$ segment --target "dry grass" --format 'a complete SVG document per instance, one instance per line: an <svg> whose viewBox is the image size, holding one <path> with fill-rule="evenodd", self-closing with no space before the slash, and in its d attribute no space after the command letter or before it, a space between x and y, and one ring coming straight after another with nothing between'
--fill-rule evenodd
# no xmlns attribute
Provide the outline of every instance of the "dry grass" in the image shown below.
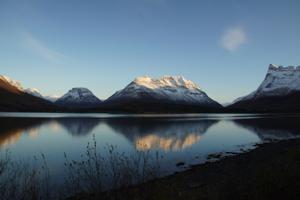
<svg viewBox="0 0 300 200"><path fill-rule="evenodd" d="M63 199L85 195L91 195L94 197L102 197L104 193L107 198L111 198L113 194L107 191L114 189L118 189L126 187L153 179L160 175L159 154L152 155L150 151L137 151L130 153L120 152L116 146L108 145L101 151L97 144L96 140L94 135L92 142L87 144L86 150L79 160L70 160L65 152L65 179L63 184L58 186L54 186L45 156L42 153L39 157L35 157L29 161L15 161L11 159L11 155L9 151L1 152L5 154L0 158L0 192L1 200L36 200L59 199Z"/></svg>
<svg viewBox="0 0 300 200"><path fill-rule="evenodd" d="M91 194L96 197L103 195L103 192L112 189L117 189L126 187L153 179L160 175L159 156L157 152L153 157L149 151L136 151L130 154L126 154L119 151L117 147L112 145L107 145L104 149L105 156L100 153L95 137L92 143L88 143L85 154L81 156L81 160L77 161L73 160L71 161L65 153L65 163L67 175L66 178L64 194L68 196L74 196L86 194Z"/></svg>
<svg viewBox="0 0 300 200"><path fill-rule="evenodd" d="M31 200L40 199L51 199L50 177L49 172L46 161L45 156L42 154L40 158L33 158L33 160L27 162L17 161L13 161L12 162L10 152L6 150L4 158L0 160L0 195L2 200L22 200L33 199Z"/></svg>

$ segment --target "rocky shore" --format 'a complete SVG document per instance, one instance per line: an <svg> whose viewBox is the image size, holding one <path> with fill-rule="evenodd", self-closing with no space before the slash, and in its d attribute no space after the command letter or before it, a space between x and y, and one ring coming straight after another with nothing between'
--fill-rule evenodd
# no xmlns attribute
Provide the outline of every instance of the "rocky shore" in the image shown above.
<svg viewBox="0 0 300 200"><path fill-rule="evenodd" d="M300 196L300 139L292 139L294 140L276 141L269 143L257 145L257 148L248 152L223 158L217 161L194 166L189 170L151 181L136 186L103 193L99 196L94 194L85 195L87 194L80 195L70 199L151 199L155 200L164 199L187 199L191 200L196 199L263 199L298 199Z"/></svg>

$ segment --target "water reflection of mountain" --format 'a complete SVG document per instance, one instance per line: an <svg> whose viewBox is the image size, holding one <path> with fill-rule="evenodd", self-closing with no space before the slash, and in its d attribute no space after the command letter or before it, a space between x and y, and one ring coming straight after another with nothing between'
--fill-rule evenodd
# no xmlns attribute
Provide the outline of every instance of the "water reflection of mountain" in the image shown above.
<svg viewBox="0 0 300 200"><path fill-rule="evenodd" d="M112 129L119 133L120 133L133 143L138 150L158 149L162 149L166 151L175 150L181 150L190 146L199 141L201 137L207 130L212 125L218 121L216 120L209 120L171 119L147 119L143 118L139 119L135 118L126 118L122 119L110 119L105 121Z"/></svg>
<svg viewBox="0 0 300 200"><path fill-rule="evenodd" d="M270 118L262 118L242 119L234 120L234 122L238 125L243 127L251 131L259 136L262 141L265 141L277 139L288 139L300 136L300 117L275 117L277 116Z"/></svg>
<svg viewBox="0 0 300 200"><path fill-rule="evenodd" d="M82 136L90 134L94 129L100 122L100 119L96 118L58 118L54 120L67 129L68 133L72 134L74 136Z"/></svg>
<svg viewBox="0 0 300 200"><path fill-rule="evenodd" d="M0 125L1 123L0 132L0 147L5 147L18 141L21 136L25 131L27 133L31 136L35 136L38 127L47 120L46 119L38 118L0 118Z"/></svg>
<svg viewBox="0 0 300 200"><path fill-rule="evenodd" d="M69 134L76 136L85 135L90 134L94 129L100 122L100 119L92 118L59 118L55 119L45 118L0 118L0 147L4 147L17 142L22 134L27 134L31 137L35 137L38 135L38 131L41 126L46 124L50 126L50 128L55 129L61 126L65 128Z"/></svg>
<svg viewBox="0 0 300 200"><path fill-rule="evenodd" d="M109 118L105 119L89 118L58 118L52 119L48 118L0 118L0 147L15 143L20 138L22 134L27 134L31 137L37 136L39 132L39 128L43 125L47 125L53 130L62 127L70 134L74 136L84 136L92 133L96 126L102 123L106 124L115 131L120 133L133 143L137 149L141 150L154 149L162 149L167 151L172 150L180 150L188 147L200 140L202 134L204 134L210 126L217 122L217 120L174 119L142 118Z"/></svg>

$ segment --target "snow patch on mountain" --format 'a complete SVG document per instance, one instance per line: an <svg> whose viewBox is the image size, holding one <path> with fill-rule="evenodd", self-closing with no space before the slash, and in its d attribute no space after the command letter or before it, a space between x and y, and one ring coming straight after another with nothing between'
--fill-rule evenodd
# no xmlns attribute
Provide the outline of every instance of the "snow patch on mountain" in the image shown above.
<svg viewBox="0 0 300 200"><path fill-rule="evenodd" d="M48 96L43 96L43 98L51 102L54 102L60 98L60 96L58 95L46 95Z"/></svg>
<svg viewBox="0 0 300 200"><path fill-rule="evenodd" d="M239 98L235 100L232 104L243 100L255 99L256 98L271 96L284 96L296 91L300 91L300 66L294 67L296 66L286 66L288 67L279 66L272 64L270 64L268 70L268 71L264 80L258 88L258 89L248 95Z"/></svg>
<svg viewBox="0 0 300 200"><path fill-rule="evenodd" d="M101 102L91 91L86 88L73 88L70 90L64 95L56 101L56 103L68 105L76 104L81 105L79 104L86 105L93 105L101 103Z"/></svg>
<svg viewBox="0 0 300 200"><path fill-rule="evenodd" d="M34 88L30 88L26 89L23 91L34 96L45 99L46 100L51 102L55 102L59 97L58 95L45 95L47 96L42 95L40 91L38 89Z"/></svg>
<svg viewBox="0 0 300 200"><path fill-rule="evenodd" d="M143 76L141 77L137 77L133 82L137 85L146 87L152 89L158 89L166 87L181 88L183 88L193 90L200 90L198 85L197 85L191 81L185 79L184 77L180 76L163 76L163 77L158 79L149 77L150 76Z"/></svg>
<svg viewBox="0 0 300 200"><path fill-rule="evenodd" d="M40 98L45 98L43 96L38 89L34 88L30 88L23 90L27 93Z"/></svg>
<svg viewBox="0 0 300 200"><path fill-rule="evenodd" d="M38 89L34 88L30 88L24 89L22 85L19 81L16 81L12 79L7 76L0 75L0 79L10 85L16 88L20 91L34 96L37 97L42 98L49 101L53 102L57 100L60 97L56 95L50 95L44 96Z"/></svg>
<svg viewBox="0 0 300 200"><path fill-rule="evenodd" d="M117 92L109 98L108 97L107 101L112 101L127 98L141 99L144 98L145 94L150 96L155 99L168 100L173 102L177 102L191 104L203 104L216 103L207 96L205 92L202 91L198 85L189 80L187 80L181 76L164 76L160 78L152 78L148 76L141 76L143 77L138 77L127 86L123 89Z"/></svg>
<svg viewBox="0 0 300 200"><path fill-rule="evenodd" d="M276 95L285 95L293 91L300 90L300 66L297 67L291 66L286 67L273 65L271 64L269 67L269 69L265 79L260 86L257 91L258 96L259 95L267 95L271 96Z"/></svg>
<svg viewBox="0 0 300 200"><path fill-rule="evenodd" d="M7 76L1 75L0 74L0 79L5 82L17 88L18 90L23 91L24 91L24 90L20 82L12 79Z"/></svg>

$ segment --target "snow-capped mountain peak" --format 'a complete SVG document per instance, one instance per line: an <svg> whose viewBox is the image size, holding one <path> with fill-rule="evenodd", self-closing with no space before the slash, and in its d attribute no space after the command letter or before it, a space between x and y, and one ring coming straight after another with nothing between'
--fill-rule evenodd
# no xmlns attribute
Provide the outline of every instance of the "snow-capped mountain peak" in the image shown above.
<svg viewBox="0 0 300 200"><path fill-rule="evenodd" d="M206 93L201 90L198 85L189 80L188 80L181 76L164 76L160 78L152 78L148 76L142 76L136 78L128 85L123 89L117 92L105 101L109 103L128 102L142 102L157 103L161 104L163 102L168 104L183 105L187 105L216 106L220 106L220 105L207 96Z"/></svg>
<svg viewBox="0 0 300 200"><path fill-rule="evenodd" d="M49 101L54 102L57 98L58 100L58 96L54 95L45 96L41 94L41 93L38 89L34 88L30 88L24 89L20 82L12 79L7 76L0 75L0 80L1 80L7 84L18 90L18 91L32 95L36 97L42 98Z"/></svg>
<svg viewBox="0 0 300 200"><path fill-rule="evenodd" d="M42 95L42 94L38 89L34 88L27 88L29 89L25 89L24 92L25 92L32 95L37 97L42 98L51 102L55 102L59 97L58 95L45 95L47 96Z"/></svg>
<svg viewBox="0 0 300 200"><path fill-rule="evenodd" d="M20 82L18 81L16 81L8 77L9 76L0 75L0 79L5 82L11 85L21 91L25 91L24 90Z"/></svg>
<svg viewBox="0 0 300 200"><path fill-rule="evenodd" d="M48 96L44 96L43 98L51 102L55 102L56 100L60 98L60 96L58 95L46 95Z"/></svg>
<svg viewBox="0 0 300 200"><path fill-rule="evenodd" d="M73 88L70 90L64 95L56 101L56 103L69 106L75 106L73 105L82 106L90 106L101 103L101 102L89 89L80 87L76 87L78 88Z"/></svg>
<svg viewBox="0 0 300 200"><path fill-rule="evenodd" d="M132 82L134 83L151 89L155 89L165 87L180 87L193 90L200 90L200 89L197 84L196 84L191 81L187 80L182 76L164 76L160 78L152 78L148 76L140 76L142 77L138 77Z"/></svg>
<svg viewBox="0 0 300 200"><path fill-rule="evenodd" d="M243 100L255 99L256 98L271 96L284 96L296 91L300 91L300 66L294 67L296 66L287 66L287 67L270 64L266 75L264 80L260 85L257 90L254 91L248 95L237 99L231 104L233 104Z"/></svg>
<svg viewBox="0 0 300 200"><path fill-rule="evenodd" d="M23 90L27 93L40 98L43 98L43 96L39 90L35 88L30 88Z"/></svg>
<svg viewBox="0 0 300 200"><path fill-rule="evenodd" d="M275 71L295 71L300 70L300 66L287 66L285 67L280 65L270 64L269 67L268 72Z"/></svg>
<svg viewBox="0 0 300 200"><path fill-rule="evenodd" d="M255 95L275 96L280 95L285 95L291 92L292 91L300 90L300 66L296 67L292 66L282 67L284 66L278 66L271 64L270 63L269 68L267 74L264 80L257 90L257 94Z"/></svg>
<svg viewBox="0 0 300 200"><path fill-rule="evenodd" d="M72 89L68 91L69 92L62 96L64 97L61 98L73 97L71 98L78 100L76 99L81 100L79 99L87 96L93 95L91 91L86 88L72 88Z"/></svg>

